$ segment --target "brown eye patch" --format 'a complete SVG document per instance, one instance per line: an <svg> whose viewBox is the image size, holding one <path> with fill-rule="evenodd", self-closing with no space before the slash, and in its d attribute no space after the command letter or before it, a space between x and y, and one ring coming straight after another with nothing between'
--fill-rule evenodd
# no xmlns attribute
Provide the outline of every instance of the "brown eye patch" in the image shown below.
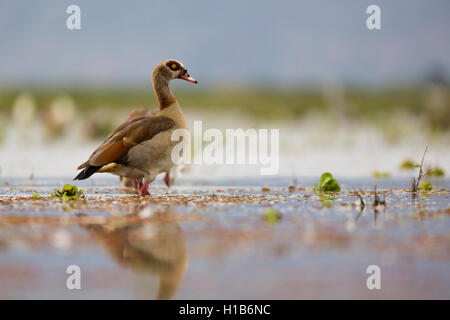
<svg viewBox="0 0 450 320"><path fill-rule="evenodd" d="M171 61L167 63L167 65L172 71L176 71L180 69L180 65L177 62Z"/></svg>

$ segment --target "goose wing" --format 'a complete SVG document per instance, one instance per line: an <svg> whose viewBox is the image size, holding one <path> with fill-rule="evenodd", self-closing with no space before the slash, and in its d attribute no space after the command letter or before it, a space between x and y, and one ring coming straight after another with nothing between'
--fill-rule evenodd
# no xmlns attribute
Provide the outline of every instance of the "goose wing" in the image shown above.
<svg viewBox="0 0 450 320"><path fill-rule="evenodd" d="M88 160L79 166L78 169L85 169L84 171L89 170L89 167L93 167L97 168L92 174L101 167L108 164L117 162L126 155L131 148L143 142L153 138L157 134L163 131L169 130L175 126L175 122L171 118L160 116L139 116L125 122L116 128L105 140L91 155Z"/></svg>

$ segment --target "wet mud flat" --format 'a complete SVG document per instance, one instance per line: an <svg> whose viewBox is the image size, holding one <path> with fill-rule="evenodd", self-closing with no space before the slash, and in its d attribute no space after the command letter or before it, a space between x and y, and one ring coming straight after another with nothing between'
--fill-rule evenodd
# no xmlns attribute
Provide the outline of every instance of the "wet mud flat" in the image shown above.
<svg viewBox="0 0 450 320"><path fill-rule="evenodd" d="M120 188L114 179L100 179L80 184L86 195L84 199L65 201L50 196L54 188L62 186L69 179L24 181L19 179L0 179L0 298L60 298L65 299L98 298L114 299L119 298L144 299L167 298L240 299L365 298L450 298L450 179L433 180L434 189L412 200L409 178L371 179L340 179L342 190L339 194L317 194L312 188L317 179L309 178L300 179L298 184L289 188L291 181L288 177L269 181L256 178L215 181L180 180L169 192L160 183L150 188L151 197L137 197L130 189ZM75 264L81 269L81 290L70 290L66 288L67 268ZM381 289L368 290L366 283L369 276L366 271L369 265L378 265L381 271ZM377 184L377 197L385 201L386 205L373 206ZM361 206L360 196L366 205Z"/></svg>

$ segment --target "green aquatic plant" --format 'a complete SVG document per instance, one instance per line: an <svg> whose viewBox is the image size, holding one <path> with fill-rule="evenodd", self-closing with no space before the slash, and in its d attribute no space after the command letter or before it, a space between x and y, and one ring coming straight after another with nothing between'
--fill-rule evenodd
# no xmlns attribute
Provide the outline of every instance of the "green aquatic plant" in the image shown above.
<svg viewBox="0 0 450 320"><path fill-rule="evenodd" d="M37 199L42 198L42 195L33 191L32 192L32 197L33 199Z"/></svg>
<svg viewBox="0 0 450 320"><path fill-rule="evenodd" d="M431 177L444 177L445 173L443 169L439 167L434 167L427 171L427 175Z"/></svg>
<svg viewBox="0 0 450 320"><path fill-rule="evenodd" d="M52 197L56 197L61 199L64 200L71 200L84 199L85 197L84 191L81 188L79 191L77 186L73 186L69 184L66 184L61 191L55 188L53 193L51 195Z"/></svg>
<svg viewBox="0 0 450 320"><path fill-rule="evenodd" d="M373 177L376 178L386 178L390 177L390 173L389 172L385 172L376 170L373 173Z"/></svg>
<svg viewBox="0 0 450 320"><path fill-rule="evenodd" d="M327 172L322 174L320 181L320 185L316 184L315 183L314 190L316 192L340 192L340 187L336 179L334 179L331 173Z"/></svg>
<svg viewBox="0 0 450 320"><path fill-rule="evenodd" d="M431 191L432 189L432 185L430 181L427 181L423 180L425 181L421 181L419 185L420 190L425 191Z"/></svg>
<svg viewBox="0 0 450 320"><path fill-rule="evenodd" d="M277 211L273 209L270 209L265 212L264 217L265 222L272 224L278 223L281 219L281 214L277 212Z"/></svg>
<svg viewBox="0 0 450 320"><path fill-rule="evenodd" d="M411 160L410 159L406 159L400 164L400 168L406 170L411 170L420 167L420 164L415 163Z"/></svg>
<svg viewBox="0 0 450 320"><path fill-rule="evenodd" d="M334 197L324 194L322 194L320 198L321 198L322 207L329 208L333 206L333 203L335 199Z"/></svg>

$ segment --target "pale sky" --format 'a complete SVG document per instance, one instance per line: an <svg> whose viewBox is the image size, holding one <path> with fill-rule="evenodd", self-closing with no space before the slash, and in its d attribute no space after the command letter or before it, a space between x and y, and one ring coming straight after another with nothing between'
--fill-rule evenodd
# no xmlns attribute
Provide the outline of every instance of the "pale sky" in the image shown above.
<svg viewBox="0 0 450 320"><path fill-rule="evenodd" d="M56 1L0 0L0 86L31 84L46 86L66 84L91 85L147 85L154 66L163 59L174 58L180 60L203 84L234 83L320 83L326 81L338 81L364 83L410 82L419 79L434 65L444 69L447 74L450 70L450 1L390 0L386 1L344 0L310 0L248 1L176 0L128 1L86 0ZM66 9L71 3L81 6L81 30L67 30L66 25ZM368 30L366 26L366 9L371 3L381 6L381 30Z"/></svg>

